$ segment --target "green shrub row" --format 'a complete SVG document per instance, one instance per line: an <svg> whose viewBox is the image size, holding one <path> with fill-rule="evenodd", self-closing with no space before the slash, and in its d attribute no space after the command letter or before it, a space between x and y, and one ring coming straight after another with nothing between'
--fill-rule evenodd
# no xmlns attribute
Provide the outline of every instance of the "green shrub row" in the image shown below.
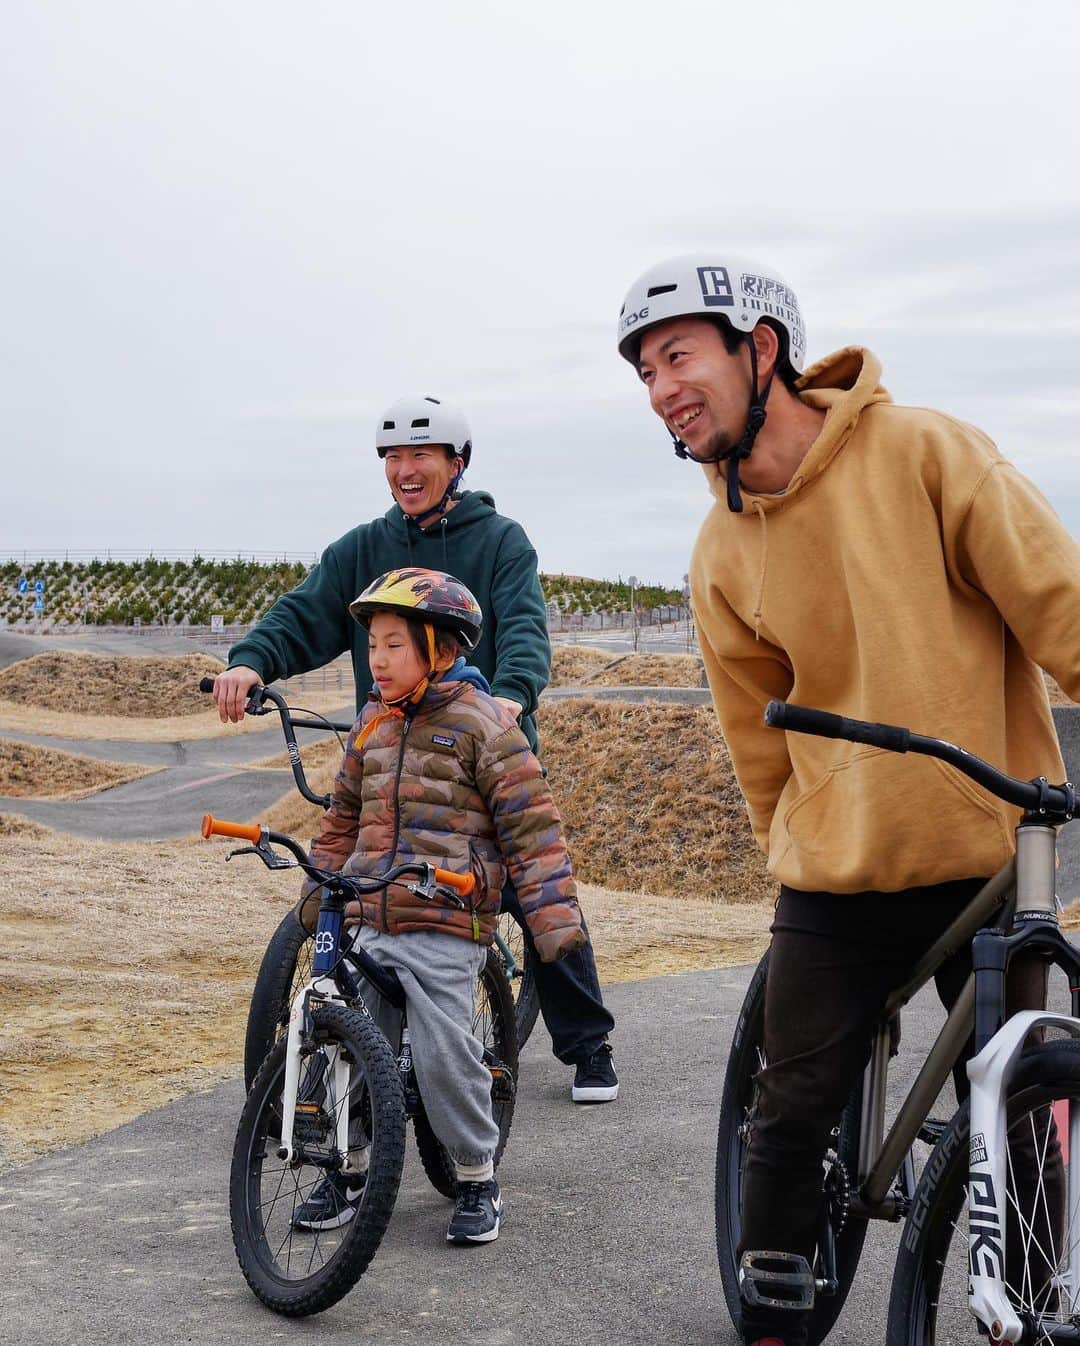
<svg viewBox="0 0 1080 1346"><path fill-rule="evenodd" d="M309 571L303 562L214 561L196 557L190 561L165 561L150 557L134 561L92 560L88 562L0 562L0 618L18 625L42 617L49 626L83 623L131 625L137 617L144 624L208 625L211 615L222 614L227 624L255 622L279 595L296 586ZM631 603L630 585L622 579L598 580L585 577L541 574L545 599L563 613L611 613L628 611ZM633 602L641 610L682 603L681 591L650 583L634 587ZM45 614L34 613L33 582L44 580ZM20 595L17 584L22 577L28 581L29 591Z"/></svg>

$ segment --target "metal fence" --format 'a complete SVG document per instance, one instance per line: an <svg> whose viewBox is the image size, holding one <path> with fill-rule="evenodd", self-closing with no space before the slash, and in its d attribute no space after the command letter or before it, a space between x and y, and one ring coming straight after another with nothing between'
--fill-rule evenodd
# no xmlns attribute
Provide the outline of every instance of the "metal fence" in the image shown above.
<svg viewBox="0 0 1080 1346"><path fill-rule="evenodd" d="M0 564L13 562L24 565L55 562L88 563L95 560L128 562L149 560L193 562L196 558L206 561L247 561L266 564L277 562L301 562L311 566L318 558L319 553L312 551L251 551L223 549L199 550L120 550L107 548L94 550L64 550L50 551L28 550L0 550Z"/></svg>

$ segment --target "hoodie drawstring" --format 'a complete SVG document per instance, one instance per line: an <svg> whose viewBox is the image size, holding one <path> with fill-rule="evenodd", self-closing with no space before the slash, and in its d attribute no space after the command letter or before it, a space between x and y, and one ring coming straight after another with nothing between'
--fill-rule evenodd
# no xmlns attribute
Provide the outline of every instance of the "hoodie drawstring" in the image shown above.
<svg viewBox="0 0 1080 1346"><path fill-rule="evenodd" d="M767 514L760 500L752 500L751 505L752 511L757 514L761 522L761 559L757 594L753 615L755 639L760 641L760 628L763 615L763 606L766 577L768 545L767 522Z"/></svg>

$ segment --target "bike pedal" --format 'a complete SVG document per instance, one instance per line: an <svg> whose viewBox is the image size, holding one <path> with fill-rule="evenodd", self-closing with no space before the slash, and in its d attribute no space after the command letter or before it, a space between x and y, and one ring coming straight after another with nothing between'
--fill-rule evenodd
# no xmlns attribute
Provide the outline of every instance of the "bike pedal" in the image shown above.
<svg viewBox="0 0 1080 1346"><path fill-rule="evenodd" d="M741 1297L749 1307L803 1311L813 1308L815 1292L815 1278L807 1259L800 1255L768 1250L744 1252L740 1261L738 1277Z"/></svg>
<svg viewBox="0 0 1080 1346"><path fill-rule="evenodd" d="M492 1097L495 1102L512 1102L516 1095L516 1085L512 1074L506 1067L497 1066L489 1068L492 1078Z"/></svg>
<svg viewBox="0 0 1080 1346"><path fill-rule="evenodd" d="M294 1123L294 1138L297 1143L324 1144L329 1140L333 1126L333 1120L319 1104L311 1103L297 1102L295 1106Z"/></svg>

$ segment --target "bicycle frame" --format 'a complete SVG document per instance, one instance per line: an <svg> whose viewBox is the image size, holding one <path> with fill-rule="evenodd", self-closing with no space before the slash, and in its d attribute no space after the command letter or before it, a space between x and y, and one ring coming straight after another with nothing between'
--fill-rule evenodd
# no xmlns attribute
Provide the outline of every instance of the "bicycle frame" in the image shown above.
<svg viewBox="0 0 1080 1346"><path fill-rule="evenodd" d="M1005 1287L1007 1194L1006 1151L1006 1102L1010 1081L1026 1041L1037 1030L1051 1026L1080 1039L1080 955L1058 928L1054 884L1057 828L1025 819L1017 829L1017 857L989 881L921 960L908 982L890 997L864 1077L858 1170L853 1211L870 1218L900 1219L906 1212L904 1161L974 1027L977 1053L966 1066L970 1083L969 1302L972 1313L994 1341L1022 1342L1026 1327L1010 1303ZM890 1045L889 1019L928 981L949 956L965 944L972 944L974 969L888 1131L884 1136L884 1100ZM1011 957L1021 948L1036 948L1069 975L1072 1015L1034 1010L1020 1012L1004 1022L1004 976ZM1080 1156L1080 1108L1069 1107L1069 1153ZM1069 1285L1080 1288L1080 1243L1074 1240L1069 1249ZM1080 1174L1070 1171L1067 1209L1080 1215ZM1080 1331L1064 1324L1055 1339L1080 1341ZM1012 918L1016 933L1006 933ZM901 1192L894 1188L900 1172Z"/></svg>
<svg viewBox="0 0 1080 1346"><path fill-rule="evenodd" d="M1007 1105L1009 1085L1027 1039L1044 1028L1054 1027L1080 1040L1080 955L1059 929L1055 888L1057 828L1080 814L1080 803L1072 783L1051 786L1044 776L1023 783L958 746L893 725L862 721L811 708L772 700L764 710L767 726L870 745L890 752L922 754L944 760L1001 798L1025 809L1016 833L1016 859L990 880L923 958L909 982L889 999L864 1078L856 1209L865 1218L901 1218L909 1205L911 1169L905 1159L974 1026L975 1054L966 1066L971 1087L968 1200L969 1220L969 1309L993 1342L1029 1342L1037 1327L1040 1341L1080 1342L1080 1321L1047 1325L1016 1313L1006 1293L1007 1185ZM887 1136L883 1137L884 1099L892 1017L961 944L971 940L973 970ZM1005 974L1010 958L1021 948L1031 948L1069 974L1071 1015L1026 1010L1004 1022ZM1070 1164L1066 1210L1080 1217L1080 1162ZM1070 1157L1080 1157L1080 1105L1069 1104ZM1074 1240L1069 1249L1069 1291L1080 1294L1080 1248ZM918 1237L921 1210L914 1208L908 1219L907 1238ZM1014 931L1007 934L1010 889L1015 889ZM994 927L978 928L994 911L998 913ZM891 1190L899 1173L900 1191Z"/></svg>

